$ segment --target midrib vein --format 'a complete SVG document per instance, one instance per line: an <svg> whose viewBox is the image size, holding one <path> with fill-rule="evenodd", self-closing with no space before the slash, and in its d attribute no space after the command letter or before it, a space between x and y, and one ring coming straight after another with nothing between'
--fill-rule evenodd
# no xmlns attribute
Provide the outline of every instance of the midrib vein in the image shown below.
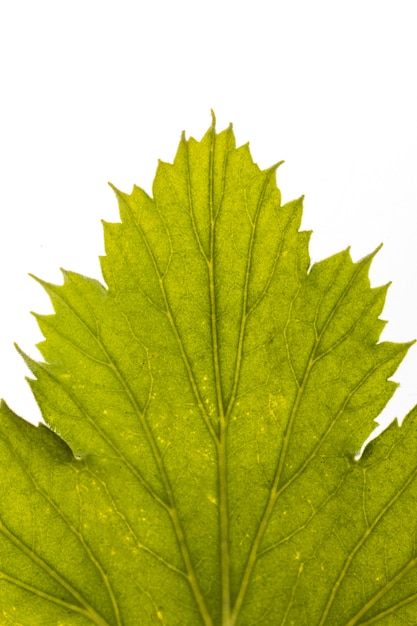
<svg viewBox="0 0 417 626"><path fill-rule="evenodd" d="M208 264L211 325L212 349L215 387L219 420L219 436L217 444L218 473L219 487L220 556L221 584L221 609L223 626L227 626L229 622L231 606L230 591L230 562L229 529L228 494L227 477L227 422L225 414L221 374L218 330L214 256L215 248L215 234L216 218L214 206L214 166L216 133L215 135L214 118L211 130L211 140L209 160L209 212L210 226L209 255Z"/></svg>
<svg viewBox="0 0 417 626"><path fill-rule="evenodd" d="M227 492L228 488L227 479L227 425L235 404L242 363L243 346L248 316L249 283L253 258L254 242L259 216L264 200L267 187L271 176L276 170L277 164L268 171L265 177L253 220L251 220L251 233L248 250L242 304L242 309L234 377L231 394L225 415L222 402L220 417L220 440L218 457L219 461L219 476L220 504L224 506L220 508L221 546L222 568L222 581L226 580L227 588L222 584L223 626L234 626L237 616L231 606L230 585L230 566L229 529L229 516ZM213 325L216 332L215 356L218 352L217 326ZM215 296L213 280L213 287L210 291L214 302ZM219 382L220 380L220 368L219 370ZM223 488L225 492L222 497ZM217 317L213 318L216 322ZM224 441L222 437L224 433Z"/></svg>
<svg viewBox="0 0 417 626"><path fill-rule="evenodd" d="M214 193L214 173L216 138L215 126L214 115L211 130L211 138L209 158L209 177L208 200L209 224L209 248L206 254L199 236L195 218L195 213L192 192L191 172L188 147L186 141L187 171L187 186L189 210L193 231L198 247L207 267L209 289L210 319L215 395L217 407L219 432L215 440L218 464L219 496L220 555L221 597L221 603L222 625L229 624L231 604L230 599L230 562L229 529L228 494L227 481L227 418L225 414L220 361L220 352L217 319L215 252L216 241L215 236L217 217L220 211L224 194L225 175L227 166L228 154L228 148L224 157L223 166L222 187L216 211ZM229 127L229 139L231 128Z"/></svg>

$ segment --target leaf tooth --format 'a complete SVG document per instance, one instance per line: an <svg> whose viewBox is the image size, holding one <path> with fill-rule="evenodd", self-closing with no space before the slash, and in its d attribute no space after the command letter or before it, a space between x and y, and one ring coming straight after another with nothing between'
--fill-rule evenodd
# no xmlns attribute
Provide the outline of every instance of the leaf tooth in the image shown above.
<svg viewBox="0 0 417 626"><path fill-rule="evenodd" d="M112 190L113 190L116 195L117 196L118 196L123 193L112 183L113 182L108 181L108 184Z"/></svg>

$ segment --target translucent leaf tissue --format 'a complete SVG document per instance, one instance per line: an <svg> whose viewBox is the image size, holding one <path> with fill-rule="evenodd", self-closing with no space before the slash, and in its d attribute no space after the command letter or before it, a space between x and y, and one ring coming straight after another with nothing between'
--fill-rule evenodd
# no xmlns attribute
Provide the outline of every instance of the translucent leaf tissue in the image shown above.
<svg viewBox="0 0 417 626"><path fill-rule="evenodd" d="M45 339L40 345L42 363L23 355L32 373L30 383L46 424L33 427L2 404L0 415L0 624L31 626L308 626L401 625L417 623L417 410L410 411L401 428L395 422L367 447L360 461L353 460L397 386L390 379L411 345L379 341L386 287L370 288L368 273L373 254L354 264L347 250L309 267L309 233L301 231L302 198L283 205L276 183L276 166L261 171L253 161L247 144L236 149L232 127L217 134L214 123L200 142L182 137L173 164L159 163L151 197L136 186L130 195L115 189L122 221L104 224L106 255L100 260L105 284L65 270L62 287L39 281L52 300L55 314L36 317Z"/></svg>

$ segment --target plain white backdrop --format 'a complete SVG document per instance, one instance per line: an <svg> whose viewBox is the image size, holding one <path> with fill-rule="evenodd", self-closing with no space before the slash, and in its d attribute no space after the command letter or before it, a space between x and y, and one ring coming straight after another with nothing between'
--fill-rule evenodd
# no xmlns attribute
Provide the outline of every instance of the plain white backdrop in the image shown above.
<svg viewBox="0 0 417 626"><path fill-rule="evenodd" d="M0 5L0 394L16 412L36 424L41 417L24 377L29 373L12 345L16 341L30 356L39 357L35 344L42 339L30 310L42 313L52 311L47 298L28 272L52 282L61 283L60 267L101 278L98 257L103 251L101 220L117 221L117 204L107 181L128 192L135 182L150 192L157 159L172 161L182 130L199 139L210 124L210 107L216 111L218 130L233 122L238 144L250 141L253 157L262 168L284 159L277 178L285 201L305 194L304 228L313 230L311 253L313 262L351 245L353 258L357 260L384 242L370 272L373 286L392 281L383 317L389 321L382 338L403 342L417 337L417 184L416 2L412 0L288 1L186 1L4 0ZM394 377L402 384L385 413L385 419L402 418L417 401L417 344Z"/></svg>

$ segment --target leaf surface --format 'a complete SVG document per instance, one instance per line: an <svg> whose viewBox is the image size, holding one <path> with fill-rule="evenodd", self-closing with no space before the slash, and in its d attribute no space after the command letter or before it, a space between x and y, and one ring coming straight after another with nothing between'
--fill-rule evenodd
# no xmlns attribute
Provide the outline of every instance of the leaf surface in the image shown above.
<svg viewBox="0 0 417 626"><path fill-rule="evenodd" d="M300 231L302 199L283 204L275 179L277 166L263 171L252 161L248 145L236 148L232 128L216 134L214 123L201 141L182 138L173 164L159 163L151 197L135 186L130 195L116 190L122 222L104 225L106 252L101 264L106 287L96 281L65 270L62 287L40 281L52 300L55 314L36 317L46 340L39 346L44 360L39 363L23 355L35 378L30 382L47 426L34 427L15 415L3 402L1 410L0 456L0 623L29 625L168 626L337 625L417 623L416 479L417 467L416 410L409 415L400 429L395 423L369 445L359 463L353 459L397 385L389 381L411 344L379 342L386 287L370 288L368 272L374 253L355 264L346 250L310 267L307 232Z"/></svg>

